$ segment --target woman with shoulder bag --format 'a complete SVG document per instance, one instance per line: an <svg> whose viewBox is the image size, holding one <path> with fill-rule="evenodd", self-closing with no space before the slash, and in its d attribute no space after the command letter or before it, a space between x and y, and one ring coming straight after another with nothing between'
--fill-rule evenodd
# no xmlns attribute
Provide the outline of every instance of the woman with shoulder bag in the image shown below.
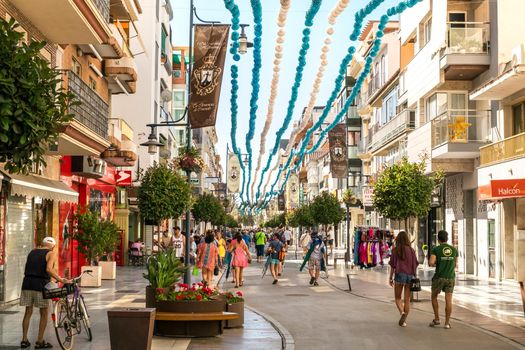
<svg viewBox="0 0 525 350"><path fill-rule="evenodd" d="M243 285L243 269L248 266L248 263L251 263L251 256L248 247L244 241L241 233L237 233L233 240L231 245L229 249L233 256L232 265L235 271L235 289Z"/></svg>
<svg viewBox="0 0 525 350"><path fill-rule="evenodd" d="M401 316L398 323L402 327L406 327L406 320L409 312L410 306L411 288L412 280L416 278L417 269L418 263L415 251L410 245L410 241L408 235L405 231L400 231L395 240L395 246L392 251L389 264L391 268L390 271L389 284L394 287L395 295L395 302ZM403 300L402 299L402 293L404 293Z"/></svg>
<svg viewBox="0 0 525 350"><path fill-rule="evenodd" d="M215 269L218 265L218 249L216 244L214 243L215 239L213 233L210 231L208 231L204 240L204 242L199 244L197 254L197 267L201 268L202 272L203 284L206 286L211 286Z"/></svg>

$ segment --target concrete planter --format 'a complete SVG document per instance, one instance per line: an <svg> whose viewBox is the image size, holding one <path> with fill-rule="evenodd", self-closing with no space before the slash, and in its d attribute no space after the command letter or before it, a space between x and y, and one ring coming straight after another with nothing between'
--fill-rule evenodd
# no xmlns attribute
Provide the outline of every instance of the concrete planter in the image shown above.
<svg viewBox="0 0 525 350"><path fill-rule="evenodd" d="M81 268L81 272L85 271L86 270L91 270L91 274L84 274L81 279L81 287L100 287L102 283L102 267L100 266L82 266Z"/></svg>
<svg viewBox="0 0 525 350"><path fill-rule="evenodd" d="M116 278L116 261L99 261L98 264L102 269L102 277L100 277L104 280L115 280Z"/></svg>
<svg viewBox="0 0 525 350"><path fill-rule="evenodd" d="M239 318L232 320L227 320L226 323L225 327L228 328L232 328L243 327L244 319L244 302L237 302L239 303L227 304L226 307L226 311L229 312L233 312L238 314Z"/></svg>

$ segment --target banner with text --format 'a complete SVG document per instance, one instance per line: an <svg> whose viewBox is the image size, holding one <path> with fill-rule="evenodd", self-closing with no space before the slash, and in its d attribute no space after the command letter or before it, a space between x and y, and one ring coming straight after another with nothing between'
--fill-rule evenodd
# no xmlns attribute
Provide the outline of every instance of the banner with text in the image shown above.
<svg viewBox="0 0 525 350"><path fill-rule="evenodd" d="M225 61L227 49L229 29L230 25L196 25L194 32L195 43L194 44L194 62L193 69L190 81L191 93L189 104L189 118L192 128L201 128L215 125Z"/></svg>
<svg viewBox="0 0 525 350"><path fill-rule="evenodd" d="M238 193L240 189L240 164L237 155L231 152L228 157L227 179L228 177L227 186L228 192L233 193Z"/></svg>
<svg viewBox="0 0 525 350"><path fill-rule="evenodd" d="M332 178L347 178L348 174L348 160L346 142L346 126L343 124L337 124L333 129L329 131L328 135L330 154L330 169Z"/></svg>
<svg viewBox="0 0 525 350"><path fill-rule="evenodd" d="M297 174L291 174L288 181L287 186L288 193L287 194L289 199L290 207L293 208L297 208L299 205L299 179Z"/></svg>

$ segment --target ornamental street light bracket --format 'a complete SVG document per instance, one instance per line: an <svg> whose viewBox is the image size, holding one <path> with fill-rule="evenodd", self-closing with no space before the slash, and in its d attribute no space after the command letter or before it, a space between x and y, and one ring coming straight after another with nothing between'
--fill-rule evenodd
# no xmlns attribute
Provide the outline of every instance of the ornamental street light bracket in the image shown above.
<svg viewBox="0 0 525 350"><path fill-rule="evenodd" d="M241 32L239 38L239 48L238 50L239 54L245 54L247 53L247 49L253 47L253 43L249 42L248 41L247 36L245 32L245 27L249 26L249 24L240 24L241 30Z"/></svg>

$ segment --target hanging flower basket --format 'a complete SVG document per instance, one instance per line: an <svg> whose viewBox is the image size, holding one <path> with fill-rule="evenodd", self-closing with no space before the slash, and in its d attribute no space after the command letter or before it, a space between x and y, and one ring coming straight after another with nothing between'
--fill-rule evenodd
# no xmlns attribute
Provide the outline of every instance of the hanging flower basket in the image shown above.
<svg viewBox="0 0 525 350"><path fill-rule="evenodd" d="M175 167L187 172L187 171L196 173L200 173L204 167L204 162L200 155L199 151L194 148L184 151L179 157L174 160Z"/></svg>

